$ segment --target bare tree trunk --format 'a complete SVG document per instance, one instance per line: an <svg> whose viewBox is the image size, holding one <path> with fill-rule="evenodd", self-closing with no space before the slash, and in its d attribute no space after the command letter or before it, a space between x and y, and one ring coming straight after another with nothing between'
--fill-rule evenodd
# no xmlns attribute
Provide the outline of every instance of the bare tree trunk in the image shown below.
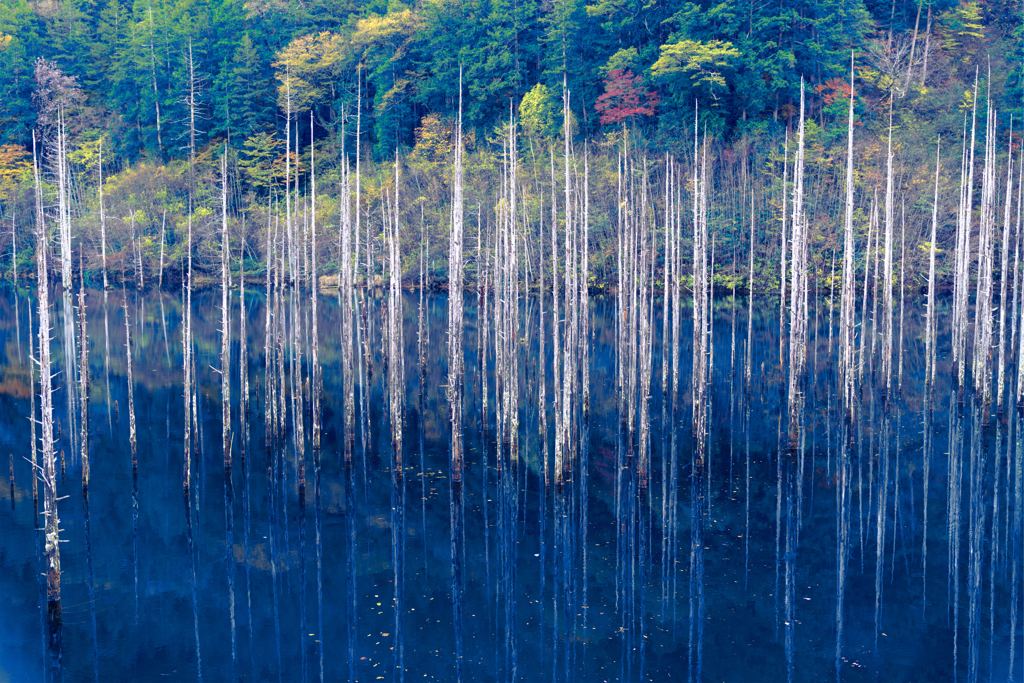
<svg viewBox="0 0 1024 683"><path fill-rule="evenodd" d="M999 317L999 327L997 377L997 407L1001 408L1003 399L1006 364L1006 353L1007 335L1006 330L1007 310L1010 306L1008 299L1009 249L1011 238L1011 214L1013 199L1013 156L1012 135L1013 129L1011 116L1007 157L1007 167L1006 190L1004 204L1004 212L1000 274Z"/></svg>
<svg viewBox="0 0 1024 683"><path fill-rule="evenodd" d="M60 233L61 267L62 283L65 292L70 292L73 286L72 277L72 256L70 215L69 168L67 158L67 143L63 104L58 110L57 155L58 199L58 212Z"/></svg>
<svg viewBox="0 0 1024 683"><path fill-rule="evenodd" d="M355 384L354 361L355 346L354 321L354 294L353 290L357 257L353 258L352 249L353 240L351 182L348 158L344 151L344 127L342 133L343 147L341 165L340 229L341 235L340 289L342 320L342 372L344 384L344 436L343 455L346 466L351 465L354 445L355 425ZM355 241L358 246L358 233L355 233ZM355 211L358 215L358 204Z"/></svg>
<svg viewBox="0 0 1024 683"><path fill-rule="evenodd" d="M388 331L388 377L390 414L392 438L393 472L395 477L400 480L403 476L403 452L404 394L405 389L402 299L401 285L400 232L400 203L399 194L400 180L398 155L396 150L394 173L394 199L393 216L388 227L389 270Z"/></svg>
<svg viewBox="0 0 1024 683"><path fill-rule="evenodd" d="M971 130L969 142L966 133L966 117L964 133L964 148L962 153L961 172L960 201L958 213L958 226L955 256L956 261L954 283L954 309L951 323L953 343L953 359L958 387L962 387L965 379L968 323L967 312L969 289L969 267L971 247L971 224L973 212L974 159L977 105L977 76L976 74L971 121Z"/></svg>
<svg viewBox="0 0 1024 683"><path fill-rule="evenodd" d="M863 283L861 302L861 329L859 349L859 361L857 365L857 379L862 380L867 363L866 352L868 336L867 321L867 306L870 287L869 282L871 272L872 240L874 236L875 248L877 253L877 237L876 233L877 221L877 190L872 200L865 253Z"/></svg>
<svg viewBox="0 0 1024 683"><path fill-rule="evenodd" d="M247 351L248 346L247 325L248 310L246 304L245 281L246 231L245 213L242 217L242 232L239 247L239 350L240 402L239 411L241 439L241 455L244 469L249 440L249 373Z"/></svg>
<svg viewBox="0 0 1024 683"><path fill-rule="evenodd" d="M189 110L189 124L188 128L189 140L190 184L194 170L194 166L196 151L196 121L198 102L198 82L196 76L194 65L192 41L190 37L188 45L188 86L186 98L186 103Z"/></svg>
<svg viewBox="0 0 1024 683"><path fill-rule="evenodd" d="M559 280L558 248L557 205L555 186L554 155L552 149L549 155L551 193L551 222L550 235L551 241L552 307L553 404L554 426L554 473L556 485L561 485L564 475L562 421L561 405L562 401L562 353L560 308L559 303L560 293L564 285Z"/></svg>
<svg viewBox="0 0 1024 683"><path fill-rule="evenodd" d="M264 252L265 266L264 342L264 427L265 439L269 444L273 437L274 411L276 403L274 397L271 369L272 365L272 347L271 343L274 305L273 306L272 288L274 264L274 251L276 242L273 238L273 226L271 198L268 196L266 235Z"/></svg>
<svg viewBox="0 0 1024 683"><path fill-rule="evenodd" d="M882 372L887 392L891 390L892 382L893 348L894 327L893 322L894 305L893 294L893 256L894 204L892 136L893 105L894 93L890 91L890 103L886 166L886 181L884 219L883 271L883 284L884 330L882 360Z"/></svg>
<svg viewBox="0 0 1024 683"><path fill-rule="evenodd" d="M193 246L192 242L194 199L196 140L196 120L198 101L198 84L195 72L191 38L188 45L188 86L186 100L189 111L189 185L186 252L187 264L183 295L184 321L182 326L183 368L184 427L183 442L183 491L187 500L191 484L191 458L193 417L196 411L193 402L193 373L191 320L192 314L192 260Z"/></svg>
<svg viewBox="0 0 1024 683"><path fill-rule="evenodd" d="M782 197L782 219L780 239L781 256L780 261L780 288L779 311L779 358L780 366L783 362L785 341L784 337L788 271L787 268L787 229L788 209L787 205L788 191L788 158L789 130L787 125L785 134L784 151L784 162L781 193Z"/></svg>
<svg viewBox="0 0 1024 683"><path fill-rule="evenodd" d="M698 137L697 118L695 113L694 126L694 213L693 242L693 326L694 339L692 380L693 410L694 466L704 470L707 456L708 386L710 378L710 349L712 320L710 307L713 271L708 262L709 236L708 231L707 174L707 143L706 138L699 151L697 144ZM703 494L703 487L697 486Z"/></svg>
<svg viewBox="0 0 1024 683"><path fill-rule="evenodd" d="M897 350L897 389L902 390L904 348L904 324L905 302L906 246L905 234L906 230L905 209L905 204L901 204L901 235L900 268L899 291L900 295L899 310L898 345Z"/></svg>
<svg viewBox="0 0 1024 683"><path fill-rule="evenodd" d="M58 502L53 410L51 360L51 329L47 259L48 248L45 222L42 206L42 194L38 162L35 147L35 138L33 134L33 161L36 202L38 303L39 325L38 351L40 411L42 464L34 474L42 484L44 525L44 554L46 565L47 620L51 645L59 636L61 621L61 585L60 524L57 506Z"/></svg>
<svg viewBox="0 0 1024 683"><path fill-rule="evenodd" d="M98 153L99 184L98 185L99 205L100 223L101 233L100 237L101 245L102 268L103 286L104 290L109 289L108 279L106 241L106 220L104 202L104 183L102 153L102 142L101 140ZM163 253L163 245L161 245L161 257Z"/></svg>
<svg viewBox="0 0 1024 683"><path fill-rule="evenodd" d="M182 338L183 354L182 363L183 371L184 425L183 446L184 450L183 467L183 488L187 498L191 482L191 450L192 430L191 426L192 412L192 370L191 352L192 348L191 325L192 261L192 208L190 195L187 220L187 268L185 276L183 299L183 313Z"/></svg>
<svg viewBox="0 0 1024 683"><path fill-rule="evenodd" d="M290 76L286 70L285 86L286 90L286 110L285 133L286 142L285 159L285 179L284 183L286 235L288 250L288 258L290 283L294 286L294 270L292 266L293 257L292 252L293 220L291 208L291 181L292 177L291 164L291 103Z"/></svg>
<svg viewBox="0 0 1024 683"><path fill-rule="evenodd" d="M136 419L134 407L133 355L130 330L129 311L126 292L122 279L123 313L124 314L126 357L128 409L129 413L129 440L132 468L135 472L138 466L137 453L136 426Z"/></svg>
<svg viewBox="0 0 1024 683"><path fill-rule="evenodd" d="M1020 155L1018 163L1017 208L1014 241L1013 290L1012 289L1010 349L1009 354L1013 357L1013 350L1016 346L1017 335L1020 333L1019 322L1021 308L1018 293L1020 289L1020 259L1022 224L1022 218L1024 218L1024 155ZM1020 365L1019 357L1016 362Z"/></svg>
<svg viewBox="0 0 1024 683"><path fill-rule="evenodd" d="M986 108L985 153L982 178L975 300L975 317L972 379L986 409L991 401L992 380L991 373L991 359L993 328L992 293L993 283L995 214L996 206L996 117L989 94Z"/></svg>
<svg viewBox="0 0 1024 683"><path fill-rule="evenodd" d="M790 322L789 391L788 395L790 426L790 443L795 446L799 434L803 402L803 377L807 359L808 323L807 295L808 277L808 242L806 218L804 213L804 92L802 82L798 145L794 167L794 191L792 227L792 271L790 295Z"/></svg>
<svg viewBox="0 0 1024 683"><path fill-rule="evenodd" d="M89 424L88 415L89 389L88 340L86 306L86 300L84 284L84 269L81 262L82 254L80 249L79 288L78 298L79 312L80 357L79 363L80 423L80 449L82 472L82 484L84 493L88 491L90 473L89 450Z"/></svg>
<svg viewBox="0 0 1024 683"><path fill-rule="evenodd" d="M316 212L315 146L313 114L311 110L310 115L310 191L311 197L310 220L310 236L311 240L310 259L311 263L310 284L312 306L311 311L311 356L312 388L311 392L312 414L312 437L314 460L318 467L321 441L321 398L322 384L319 351L319 324L318 301L319 296Z"/></svg>
<svg viewBox="0 0 1024 683"><path fill-rule="evenodd" d="M847 415L851 417L855 409L854 398L856 374L856 362L855 339L856 332L855 309L855 239L853 225L854 199L853 156L854 107L854 80L853 57L851 53L851 87L848 114L848 130L845 192L844 237L840 313L840 334L839 371L844 405Z"/></svg>
<svg viewBox="0 0 1024 683"><path fill-rule="evenodd" d="M131 242L133 255L135 256L135 263L136 279L138 290L141 291L144 287L143 271L141 255L141 249L135 228L135 219L136 213L133 207L129 217Z"/></svg>
<svg viewBox="0 0 1024 683"><path fill-rule="evenodd" d="M158 291L162 291L162 280L164 272L164 263L166 239L166 209L163 210L161 222L160 245L159 257L158 276Z"/></svg>
<svg viewBox="0 0 1024 683"><path fill-rule="evenodd" d="M448 378L446 391L449 405L449 417L451 432L451 447L450 470L453 482L461 482L463 467L462 413L462 397L464 377L463 320L464 287L463 276L463 224L464 220L463 195L462 91L461 74L460 68L459 102L454 159L450 238L448 262L449 270L448 339Z"/></svg>
<svg viewBox="0 0 1024 683"><path fill-rule="evenodd" d="M934 185L933 206L929 250L929 261L926 318L926 358L925 379L926 385L933 385L935 380L936 348L936 340L935 283L935 271L937 248L936 242L937 235L939 189L939 181L941 165L941 138L938 139L936 147L936 164Z"/></svg>
<svg viewBox="0 0 1024 683"><path fill-rule="evenodd" d="M754 193L750 191L750 212L749 216L750 228L748 249L749 253L748 274L748 302L747 321L746 356L744 364L744 378L745 386L749 389L751 383L753 358L752 354L753 330L754 275L755 227Z"/></svg>
<svg viewBox="0 0 1024 683"><path fill-rule="evenodd" d="M30 350L30 384L32 388L30 392L30 421L31 457L30 461L33 473L31 480L31 492L34 510L38 511L38 485L40 478L36 473L40 471L39 466L37 424L41 423L37 416L35 382L35 367L38 362L36 350ZM28 332L30 343L33 337L33 325L32 308L31 305L28 309ZM30 349L34 349L34 344L30 344Z"/></svg>
<svg viewBox="0 0 1024 683"><path fill-rule="evenodd" d="M230 355L229 258L230 249L229 243L227 207L227 148L225 144L222 158L221 171L221 288L221 307L222 311L220 360L222 419L222 451L224 468L230 469L232 464L232 448L230 390Z"/></svg>
<svg viewBox="0 0 1024 683"><path fill-rule="evenodd" d="M12 248L11 254L12 274L12 278L15 288L17 285L18 279L17 256L17 240L16 217L16 206L12 206L11 226Z"/></svg>

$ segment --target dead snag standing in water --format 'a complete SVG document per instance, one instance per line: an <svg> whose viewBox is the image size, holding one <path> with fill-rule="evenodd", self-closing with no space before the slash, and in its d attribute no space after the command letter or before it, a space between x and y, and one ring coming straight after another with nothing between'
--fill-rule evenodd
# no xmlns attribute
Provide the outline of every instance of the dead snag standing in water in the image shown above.
<svg viewBox="0 0 1024 683"><path fill-rule="evenodd" d="M274 406L271 377L271 344L273 317L272 290L274 263L274 254L275 242L272 237L274 233L272 226L276 226L273 216L272 201L268 196L266 235L264 251L265 265L264 330L264 345L263 349L264 357L264 431L267 444L270 444L273 433L273 410Z"/></svg>
<svg viewBox="0 0 1024 683"><path fill-rule="evenodd" d="M893 272L894 190L892 140L893 102L894 94L890 91L889 119L886 164L886 182L884 212L883 280L884 331L883 340L882 371L885 382L885 388L887 393L891 390L892 378L894 324Z"/></svg>
<svg viewBox="0 0 1024 683"><path fill-rule="evenodd" d="M807 295L808 289L808 227L804 209L804 133L805 109L804 86L801 80L801 95L797 150L794 169L790 303L790 333L788 397L791 444L796 445L803 403L803 379L807 359L808 321Z"/></svg>
<svg viewBox="0 0 1024 683"><path fill-rule="evenodd" d="M554 153L552 148L549 157L551 195L551 225L550 236L551 240L552 306L552 347L554 442L554 471L555 483L560 485L564 475L563 452L562 417L560 408L562 400L561 395L562 357L560 352L561 346L560 326L561 322L559 300L562 287L559 280L557 238L557 196L555 191L556 185L554 165ZM621 240L620 236L619 266L618 270L621 284L622 271ZM622 298L620 285L617 296L620 302ZM620 202L620 227L621 225L621 200Z"/></svg>
<svg viewBox="0 0 1024 683"><path fill-rule="evenodd" d="M249 431L249 374L247 353L248 341L246 326L247 313L245 284L246 217L243 213L239 250L239 371L241 396L239 409L241 446L240 450L244 468L247 454Z"/></svg>
<svg viewBox="0 0 1024 683"><path fill-rule="evenodd" d="M500 473L506 465L514 466L518 463L519 445L519 360L518 353L521 330L519 311L520 289L520 237L518 227L521 218L518 193L518 164L516 124L510 113L506 136L503 140L502 189L495 207L496 228L494 232L492 318L494 342L496 443L497 447L495 462Z"/></svg>
<svg viewBox="0 0 1024 683"><path fill-rule="evenodd" d="M788 267L787 262L788 180L788 165L789 125L785 130L783 172L781 188L782 199L780 247L781 251L780 262L780 287L779 310L779 362L781 366L784 361L785 337L785 329Z"/></svg>
<svg viewBox="0 0 1024 683"><path fill-rule="evenodd" d="M68 160L68 145L66 123L66 112L62 103L58 105L57 120L55 160L58 189L58 226L59 230L61 279L63 287L62 294L63 352L64 372L67 378L64 387L67 400L67 417L69 428L68 436L69 448L73 453L76 448L76 440L79 436L76 424L78 418L77 375L76 325L71 294L73 287L73 275L71 225L71 204L72 198L70 166Z"/></svg>
<svg viewBox="0 0 1024 683"><path fill-rule="evenodd" d="M51 327L47 259L48 247L47 234L42 206L41 183L33 133L33 160L36 203L38 308L39 325L38 340L38 351L40 411L42 463L34 474L42 484L44 525L44 555L46 566L46 584L48 641L50 648L59 647L61 620L61 586L60 525L57 505L58 501L53 406L53 394L51 366Z"/></svg>
<svg viewBox="0 0 1024 683"><path fill-rule="evenodd" d="M848 125L847 156L845 186L844 241L842 271L839 337L840 341L839 362L840 383L842 387L843 401L848 416L852 415L854 408L854 397L856 374L856 362L855 339L856 332L855 309L855 242L853 226L854 198L853 156L854 108L853 72L853 63L851 55L851 87L848 116Z"/></svg>
<svg viewBox="0 0 1024 683"><path fill-rule="evenodd" d="M162 291L162 283L164 267L164 259L166 243L166 209L164 209L162 213L160 239L160 246L158 266L158 291Z"/></svg>
<svg viewBox="0 0 1024 683"><path fill-rule="evenodd" d="M84 283L84 272L81 249L80 253L79 289L78 297L79 315L80 356L79 361L80 417L80 448L82 472L82 481L83 493L88 491L90 473L88 405L89 395L88 339L86 319L86 301Z"/></svg>
<svg viewBox="0 0 1024 683"><path fill-rule="evenodd" d="M450 464L452 481L461 482L463 465L462 412L464 375L463 322L464 284L463 279L463 160L461 72L460 74L459 110L456 129L456 141L454 153L454 175L453 180L449 253L449 296L448 319L448 378L446 391L449 405L449 415L451 431L451 455Z"/></svg>
<svg viewBox="0 0 1024 683"><path fill-rule="evenodd" d="M321 399L322 383L319 354L318 291L316 204L316 185L314 131L313 115L310 111L310 227L311 247L310 251L311 269L310 285L312 306L311 311L311 364L312 384L311 393L312 415L312 440L314 461L318 466L321 440Z"/></svg>
<svg viewBox="0 0 1024 683"><path fill-rule="evenodd" d="M563 297L563 313L561 342L554 350L561 358L561 364L556 411L560 413L556 429L561 455L562 472L556 475L556 481L560 483L566 478L573 478L580 450L580 403L586 411L587 396L586 339L587 332L586 313L587 301L585 289L587 250L587 224L586 165L582 185L571 140L570 91L565 87L563 94L564 231L563 236L563 272L561 286L554 293L556 297Z"/></svg>
<svg viewBox="0 0 1024 683"><path fill-rule="evenodd" d="M712 312L713 243L709 245L708 222L708 197L707 140L698 148L697 119L695 115L694 130L693 222L693 310L694 316L692 374L692 421L694 446L691 464L692 470L690 482L691 502L691 530L689 564L689 624L688 642L689 676L693 681L702 679L704 616L704 529L708 488L704 485L708 455L707 442L709 405L708 388L711 374Z"/></svg>
<svg viewBox="0 0 1024 683"><path fill-rule="evenodd" d="M137 470L138 463L137 458L136 425L136 419L134 407L134 391L132 349L127 296L124 287L124 279L122 276L122 289L125 330L126 357L129 421L129 440L132 466L133 472Z"/></svg>
<svg viewBox="0 0 1024 683"><path fill-rule="evenodd" d="M36 393L33 389L30 393L30 418L29 416L31 447L30 452L33 475L31 479L31 492L34 511L38 509L38 485L39 477L35 476L39 461L38 452L37 424ZM29 367L30 375L30 386L35 388L35 366L38 361L35 350L31 350ZM33 321L32 308L31 305L28 309L28 337L31 342L33 338Z"/></svg>
<svg viewBox="0 0 1024 683"><path fill-rule="evenodd" d="M972 377L975 389L984 404L983 410L986 414L991 401L991 362L994 318L992 295L993 291L994 239L996 199L995 195L997 182L995 174L996 162L996 115L989 95L987 102L985 137L985 150L982 175L977 264L977 277L975 289L975 315Z"/></svg>
<svg viewBox="0 0 1024 683"><path fill-rule="evenodd" d="M648 402L650 383L648 360L651 338L653 260L656 247L647 197L648 174L646 159L635 160L624 135L618 170L618 243L619 277L617 298L618 318L616 349L618 374L619 419L627 442L628 458L636 457L637 476L644 487L648 482ZM575 379L568 357L562 382L568 384ZM566 283L571 282L575 276L566 265ZM571 398L571 392L564 392L563 404ZM571 337L567 326L566 336L567 344Z"/></svg>
<svg viewBox="0 0 1024 683"><path fill-rule="evenodd" d="M192 347L191 324L192 260L192 205L190 197L188 210L187 225L187 268L183 296L182 353L183 383L183 398L184 402L183 419L183 490L187 497L191 485L192 397L192 372L191 351Z"/></svg>
<svg viewBox="0 0 1024 683"><path fill-rule="evenodd" d="M398 156L396 151L394 171L394 200L392 217L386 226L389 264L388 315L388 381L394 475L400 480L403 475L402 441L404 385L404 356L400 245L400 227L399 220L400 212L399 189L400 181Z"/></svg>
<svg viewBox="0 0 1024 683"><path fill-rule="evenodd" d="M1020 154L1017 161L1018 169L1017 175L1018 181L1016 186L1017 198L1017 208L1014 232L1014 251L1012 275L1011 308L1011 325L1008 346L1008 352L1012 359L1017 338L1019 317L1021 308L1019 303L1020 271L1021 223L1024 216L1024 178L1024 154ZM1011 390L1008 386L1008 402Z"/></svg>
<svg viewBox="0 0 1024 683"><path fill-rule="evenodd" d="M191 462L192 430L194 410L192 381L193 377L192 342L191 320L192 316L192 283L193 222L196 143L196 121L198 100L197 83L192 55L192 44L190 39L188 50L188 89L186 100L189 110L189 137L187 238L186 245L187 268L183 288L182 360L183 374L183 398L184 402L183 421L183 490L187 500L191 484Z"/></svg>
<svg viewBox="0 0 1024 683"><path fill-rule="evenodd" d="M935 271L937 247L938 202L939 198L939 182L941 163L940 157L941 147L941 137L936 143L936 159L932 215L929 248L929 261L927 295L925 342L926 346L925 369L925 385L932 385L935 380L936 350L936 321L937 317L935 311Z"/></svg>
<svg viewBox="0 0 1024 683"><path fill-rule="evenodd" d="M65 116L64 103L58 105L56 155L58 194L58 217L60 245L62 283L65 292L70 292L73 286L72 273L72 264L70 191L70 171L67 158L67 133L65 125Z"/></svg>
<svg viewBox="0 0 1024 683"><path fill-rule="evenodd" d="M644 158L639 220L644 234L641 240L642 255L641 260L640 304L638 312L639 320L639 344L637 362L640 383L638 426L639 437L638 450L639 456L638 465L639 485L645 490L649 484L650 470L650 403L652 375L653 325L654 297L654 263L656 259L656 241L654 235L654 222L648 199L648 164ZM574 372L569 374L575 382L575 368L579 363L573 362ZM572 439L573 447L577 440Z"/></svg>
<svg viewBox="0 0 1024 683"><path fill-rule="evenodd" d="M696 120L695 121L694 174L693 179L694 197L693 250L693 355L692 385L693 407L693 432L695 443L695 462L703 468L705 460L708 412L708 384L710 379L709 364L711 333L711 303L713 274L709 260L707 140L703 142L698 150Z"/></svg>
<svg viewBox="0 0 1024 683"><path fill-rule="evenodd" d="M222 206L221 235L221 334L220 367L222 399L222 443L223 463L226 470L232 466L231 440L230 381L230 322L229 299L229 246L227 204L227 150L226 145L222 155L221 174L221 202Z"/></svg>
<svg viewBox="0 0 1024 683"><path fill-rule="evenodd" d="M342 157L340 166L341 184L339 240L340 240L340 258L339 291L341 315L342 375L344 397L343 402L344 427L343 440L343 456L346 466L351 465L354 447L355 421L355 390L354 357L355 349L354 318L354 292L355 262L359 259L353 257L352 195L351 173L345 147L344 119L342 125ZM356 149L358 158L359 143L357 139ZM358 231L354 239L358 246ZM354 211L358 217L358 204Z"/></svg>
<svg viewBox="0 0 1024 683"><path fill-rule="evenodd" d="M748 250L748 293L747 330L744 370L744 380L746 388L750 388L753 359L752 353L753 327L754 279L755 227L755 218L754 193L750 191L750 211L749 216L750 226Z"/></svg>
<svg viewBox="0 0 1024 683"><path fill-rule="evenodd" d="M105 214L104 199L102 149L102 140L101 138L98 150L98 173L99 175L98 184L99 213L101 234L100 233L103 288L105 290L109 288L107 269L106 236L106 219ZM163 246L161 243L161 256L163 252Z"/></svg>
<svg viewBox="0 0 1024 683"><path fill-rule="evenodd" d="M972 103L970 134L969 139L967 133L967 119L965 114L962 146L959 203L957 218L957 236L954 257L954 277L953 314L951 318L952 356L957 386L963 388L966 366L971 243L971 225L973 214L974 168L975 145L977 124L977 100L978 78L976 74Z"/></svg>
<svg viewBox="0 0 1024 683"><path fill-rule="evenodd" d="M1014 168L1013 151L1013 122L1011 117L1008 138L1006 192L1005 191L1001 255L999 309L999 325L996 402L998 408L1002 408L1005 381L1005 373L1008 360L1006 355L1008 342L1006 333L1007 315L1007 309L1011 307L1008 299L1009 253L1009 247L1011 239L1011 212L1013 201L1013 172Z"/></svg>

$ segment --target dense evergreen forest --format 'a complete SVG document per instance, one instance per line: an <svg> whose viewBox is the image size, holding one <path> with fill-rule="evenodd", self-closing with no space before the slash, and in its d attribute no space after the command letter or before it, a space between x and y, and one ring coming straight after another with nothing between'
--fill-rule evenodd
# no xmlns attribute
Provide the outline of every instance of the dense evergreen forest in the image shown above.
<svg viewBox="0 0 1024 683"><path fill-rule="evenodd" d="M32 272L38 214L55 236L67 227L72 250L93 278L100 268L144 286L178 281L188 254L202 271L220 274L222 152L226 149L232 269L260 270L267 231L286 209L308 243L311 224L319 222L321 274L337 273L341 247L337 226L359 215L365 253L383 257L383 236L393 208L398 223L405 280L413 280L423 250L428 280L446 282L456 119L461 101L466 158L464 210L469 243L485 243L504 192L503 158L515 156L522 231L542 231L547 221L567 224L569 164L579 176L587 163L590 276L597 283L612 281L616 268L617 185L627 156L650 201L650 220L666 212L666 179L674 162L693 167L696 134L712 149L708 218L718 253L715 281L746 280L745 254L752 249L758 285L777 288L786 198L792 201L792 167L801 94L806 98L806 187L812 276L833 273L840 240L852 55L855 128L855 226L860 252L892 176L894 198L885 205L904 229L908 269L922 276L927 258L936 141L943 139L938 228L940 282L953 270L941 255L957 230L958 153L998 136L1000 164L1013 147L1007 138L1024 111L1024 35L1019 4L912 0L801 0L794 2L655 3L624 0L486 0L367 3L278 0L8 0L0 6L0 241L6 275ZM35 210L33 144L40 169L40 211ZM367 261L365 277L383 276L383 262ZM401 202L388 199L397 174L402 185ZM318 197L312 202L314 157Z"/></svg>

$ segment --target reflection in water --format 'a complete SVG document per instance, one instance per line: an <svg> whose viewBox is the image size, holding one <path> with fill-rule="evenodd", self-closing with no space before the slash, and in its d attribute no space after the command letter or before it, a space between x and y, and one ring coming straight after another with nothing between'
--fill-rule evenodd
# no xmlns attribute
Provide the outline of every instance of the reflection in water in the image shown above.
<svg viewBox="0 0 1024 683"><path fill-rule="evenodd" d="M86 333L76 329L73 302L57 302L55 411L66 467L61 484L64 610L60 642L50 639L32 458L37 373L31 367L34 303L7 290L0 297L1 444L9 452L9 505L0 506L0 673L13 679L104 680L130 666L140 679L273 680L792 680L1021 680L1024 478L1020 413L996 410L950 384L940 335L936 381L925 383L924 314L907 303L902 380L884 389L870 307L861 343L863 382L849 404L840 389L831 310L812 315L800 424L788 424L787 372L779 365L776 308L725 299L708 308L706 336L692 334L692 318L663 320L664 307L644 299L649 320L633 320L640 338L625 357L614 299L595 298L588 320L558 326L579 343L568 357L556 351L551 310L528 298L517 313L487 293L466 297L463 471L452 478L446 355L436 353L448 309L444 296L429 295L398 308L405 324L402 433L391 434L387 311L374 293L319 298L317 373L312 367L311 313L293 292L273 288L270 303L254 293L232 297L231 444L234 466L223 467L221 434L220 315L213 292L194 295L191 401L183 401L182 331L182 298L88 293ZM90 478L87 493L77 486L81 465L79 394L88 398ZM87 348L92 382L79 393L67 354ZM184 424L190 424L193 479L182 495ZM397 476L391 449L404 443L403 476ZM316 381L324 384L319 419L312 414ZM131 456L132 413L138 458Z"/></svg>

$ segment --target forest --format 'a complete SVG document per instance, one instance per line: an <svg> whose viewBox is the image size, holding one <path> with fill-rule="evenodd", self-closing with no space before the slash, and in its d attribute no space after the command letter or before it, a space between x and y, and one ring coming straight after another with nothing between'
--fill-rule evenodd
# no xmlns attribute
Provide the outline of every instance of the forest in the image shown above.
<svg viewBox="0 0 1024 683"><path fill-rule="evenodd" d="M923 283L935 143L941 137L945 169L957 169L956 152L967 144L969 114L980 105L995 111L993 135L1012 135L1024 93L1024 37L1017 3L827 0L771 4L556 0L377 3L294 2L287 0L11 0L0 7L0 211L2 270L9 278L31 272L34 260L33 133L40 172L43 213L53 231L66 224L90 283L127 274L138 285L180 282L187 250L200 270L216 275L221 155L227 149L229 232L241 248L233 251L231 268L260 271L268 217L290 203L296 220L309 224L310 161L315 149L319 192L314 220L322 226L341 224L341 185L350 172L360 176L361 191L351 212L363 216L365 249L383 251L382 203L399 163L404 191L401 257L406 279L416 280L417 246L433 245L425 262L428 283L443 284L449 279L444 250L450 220L456 110L463 101L467 220L485 233L492 222L513 120L522 181L523 231L539 232L547 215L565 221L548 196L565 194L553 159L566 140L587 151L593 195L590 239L595 287L613 280L616 162L625 147L643 168L652 207L662 212L667 160L692 157L695 127L712 148L710 224L721 257L715 265L715 283L727 286L744 271L735 263L752 238L757 284L777 289L785 196L793 192L784 172L795 151L795 129L802 90L807 100L807 188L813 277L830 275L839 241L847 103L855 90L855 228L859 243L869 236L872 211L887 180L886 142L891 119L895 204L908 232L911 282ZM956 173L942 174L937 234L940 254L956 233ZM321 241L322 273L339 273L340 240ZM938 280L947 283L953 266L939 257ZM367 277L384 275L372 262Z"/></svg>
<svg viewBox="0 0 1024 683"><path fill-rule="evenodd" d="M0 34L0 453L7 456L7 486L0 489L0 679L149 680L580 680L692 681L1023 680L1024 655L1024 6L999 0L810 0L658 3L641 0L334 0L1 0Z"/></svg>

